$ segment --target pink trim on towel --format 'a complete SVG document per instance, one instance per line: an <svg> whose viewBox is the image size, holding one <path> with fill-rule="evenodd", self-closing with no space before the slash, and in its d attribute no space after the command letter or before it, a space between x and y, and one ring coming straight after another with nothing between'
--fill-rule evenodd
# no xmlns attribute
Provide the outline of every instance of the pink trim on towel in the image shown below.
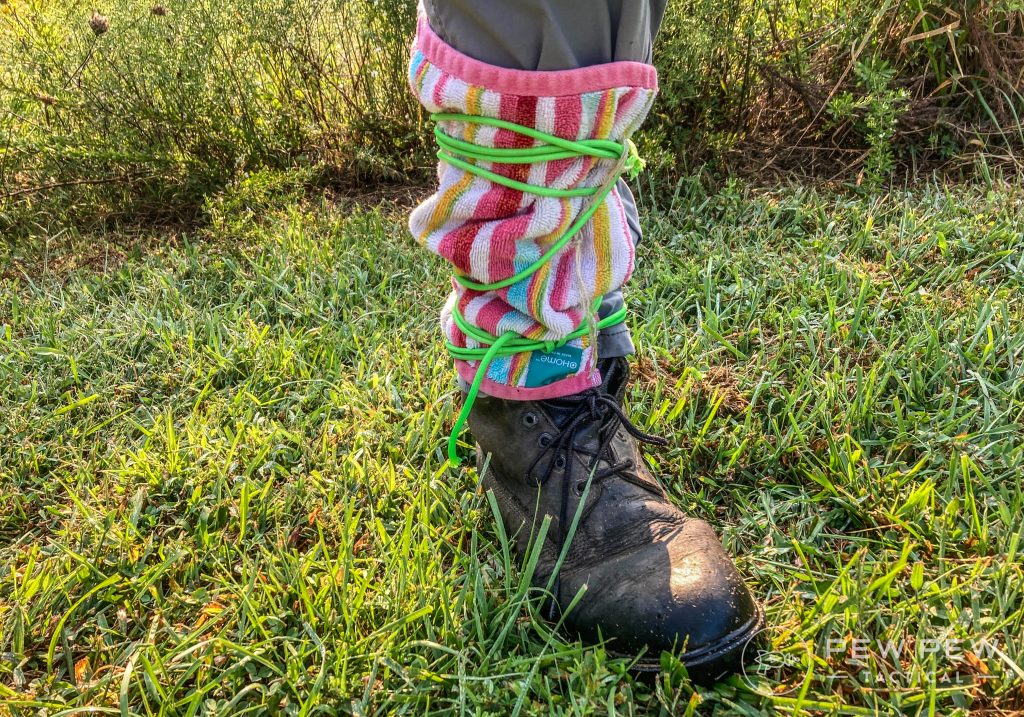
<svg viewBox="0 0 1024 717"><path fill-rule="evenodd" d="M431 63L448 73L469 83L482 86L496 92L523 96L552 97L581 94L604 90L610 87L630 86L653 90L658 88L657 70L650 64L628 61L620 61L561 71L527 71L502 68L476 60L449 46L433 31L425 17L420 16L417 29L417 46Z"/></svg>
<svg viewBox="0 0 1024 717"><path fill-rule="evenodd" d="M482 381L480 390L487 395L507 400L534 401L570 396L601 384L602 379L596 366L589 374L585 371L565 379L540 387L528 388L498 383L487 378ZM456 360L455 365L459 376L470 385L474 381L477 369L464 361Z"/></svg>

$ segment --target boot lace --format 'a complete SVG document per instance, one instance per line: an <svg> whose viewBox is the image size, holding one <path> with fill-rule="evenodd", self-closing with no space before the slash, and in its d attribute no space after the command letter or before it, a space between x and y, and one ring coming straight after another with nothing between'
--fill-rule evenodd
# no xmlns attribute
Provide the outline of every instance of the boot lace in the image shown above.
<svg viewBox="0 0 1024 717"><path fill-rule="evenodd" d="M668 446L668 441L662 437L647 433L636 427L614 397L596 390L579 395L576 407L562 426L554 435L549 445L535 460L529 474L536 475L534 470L547 455L551 456L544 471L534 480L537 486L547 485L557 469L564 469L561 499L560 521L562 544L568 532L568 511L570 489L580 494L589 479L592 489L615 475L651 493L661 495L661 485L644 478L637 472L635 461L631 458L616 460L611 448L611 444L620 426L637 441L660 446ZM599 439L596 450L577 445L577 438L594 421L599 421L598 432ZM577 463L573 459L574 455L588 456L587 477L576 479L573 474ZM581 517L581 521L585 519L593 506L592 502ZM606 463L605 467L597 469L602 459Z"/></svg>
<svg viewBox="0 0 1024 717"><path fill-rule="evenodd" d="M556 470L564 470L560 498L558 548L560 554L567 540L572 517L569 510L571 492L582 495L588 481L592 491L614 475L657 496L663 495L663 490L659 484L641 476L633 458L617 460L610 446L620 426L638 442L661 446L669 445L666 439L643 431L634 425L617 400L611 395L596 390L586 392L574 399L577 404L547 446L531 464L529 474L534 476L535 486L545 486L552 478ZM596 449L576 445L579 435L595 421L599 421L598 432L599 439ZM549 618L554 619L561 591L561 578L557 575L552 589L555 599L549 607ZM586 477L574 478L575 455L587 455ZM580 518L580 523L584 522L598 502L589 499ZM538 477L535 468L549 455L547 466ZM603 459L605 467L597 468Z"/></svg>

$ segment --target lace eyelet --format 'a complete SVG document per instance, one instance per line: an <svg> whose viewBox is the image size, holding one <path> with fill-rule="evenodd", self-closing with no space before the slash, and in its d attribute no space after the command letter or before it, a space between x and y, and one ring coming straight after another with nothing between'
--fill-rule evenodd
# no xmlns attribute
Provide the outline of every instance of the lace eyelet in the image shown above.
<svg viewBox="0 0 1024 717"><path fill-rule="evenodd" d="M554 438L548 433L542 433L537 440L538 445L542 448L546 448L550 446Z"/></svg>
<svg viewBox="0 0 1024 717"><path fill-rule="evenodd" d="M576 496L582 496L584 490L586 486L586 480L580 480L575 483L574 488L574 492Z"/></svg>
<svg viewBox="0 0 1024 717"><path fill-rule="evenodd" d="M556 458L554 464L555 470L565 470L567 463L566 457L560 454Z"/></svg>
<svg viewBox="0 0 1024 717"><path fill-rule="evenodd" d="M524 426L528 428L532 428L536 426L539 422L539 418L536 413L532 412L526 412L521 416L521 421Z"/></svg>

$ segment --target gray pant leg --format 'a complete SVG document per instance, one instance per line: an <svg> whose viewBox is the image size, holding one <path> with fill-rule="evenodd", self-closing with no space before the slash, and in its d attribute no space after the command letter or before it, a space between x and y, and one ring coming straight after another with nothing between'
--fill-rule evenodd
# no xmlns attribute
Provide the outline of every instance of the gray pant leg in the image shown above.
<svg viewBox="0 0 1024 717"><path fill-rule="evenodd" d="M616 61L651 62L654 41L668 0L422 0L431 27L445 42L465 54L492 65L527 70L564 70ZM599 336L598 355L603 358L625 356L635 351L627 326L623 323L603 330ZM618 188L626 210L627 220L636 246L642 236L635 201L625 182L621 179ZM604 318L624 306L621 289L603 297L599 313Z"/></svg>
<svg viewBox="0 0 1024 717"><path fill-rule="evenodd" d="M598 356L602 358L620 357L629 355L636 352L627 323L623 322L603 329L598 336ZM642 237L638 213L634 198L625 180L620 179L617 187L622 200L627 222L635 247ZM617 288L603 297L598 314L602 318L622 309L624 305L623 291Z"/></svg>
<svg viewBox="0 0 1024 717"><path fill-rule="evenodd" d="M450 45L465 54L492 65L525 70L563 70L616 61L651 62L654 39L664 14L667 0L424 0L424 6L432 28Z"/></svg>

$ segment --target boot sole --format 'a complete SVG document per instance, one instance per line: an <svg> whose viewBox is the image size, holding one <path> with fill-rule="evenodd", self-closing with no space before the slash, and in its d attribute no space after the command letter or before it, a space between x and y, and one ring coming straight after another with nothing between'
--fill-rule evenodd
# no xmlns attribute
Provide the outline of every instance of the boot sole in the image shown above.
<svg viewBox="0 0 1024 717"><path fill-rule="evenodd" d="M745 647L765 626L764 612L760 605L756 605L756 611L748 622L724 636L716 642L696 650L679 654L679 659L686 668L691 679L700 684L713 683L726 676L735 673L741 667ZM662 670L660 654L657 659L638 660L629 668L633 672L644 674L658 673ZM615 653L609 649L609 655L622 658L636 657L628 655Z"/></svg>

